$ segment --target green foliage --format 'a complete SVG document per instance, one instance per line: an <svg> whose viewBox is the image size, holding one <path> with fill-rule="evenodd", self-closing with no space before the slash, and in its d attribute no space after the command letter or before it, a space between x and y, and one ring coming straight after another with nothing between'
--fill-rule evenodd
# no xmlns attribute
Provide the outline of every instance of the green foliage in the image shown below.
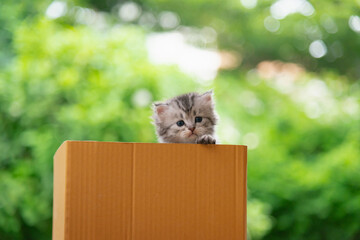
<svg viewBox="0 0 360 240"><path fill-rule="evenodd" d="M332 80L325 78L327 85L320 86L326 86L329 96L324 105L333 104L331 108L324 109L322 115L316 118L311 118L306 115L306 105L317 103L321 105L324 98L318 99L311 98L311 93L307 92L310 87L323 82L304 75L303 79L294 84L292 91L285 94L277 92L275 83L260 80L239 81L231 82L224 86L222 81L218 81L218 107L221 111L220 115L234 119L234 128L239 130L244 136L239 138L239 143L246 143L250 146L248 169L248 187L251 194L248 219L250 234L255 240L263 236L258 233L267 232L264 239L356 239L360 231L358 224L360 220L360 200L357 193L360 182L360 127L359 112L354 115L345 112L346 106L349 100L348 93L357 88L353 95L359 96L358 84L354 84L351 88L341 90L331 87ZM250 133L259 137L259 143L253 147L254 140L247 137ZM305 95L305 99L300 100L295 97L300 92ZM249 101L257 103L252 108L248 108ZM263 213L268 214L274 218L264 218ZM253 111L259 106L263 106L261 111ZM260 214L254 214L254 211L262 210ZM240 106L236 110L233 106Z"/></svg>
<svg viewBox="0 0 360 240"><path fill-rule="evenodd" d="M0 239L28 239L29 235L34 239L48 239L51 230L52 184L52 156L60 144L67 139L154 142L155 138L154 130L150 122L151 110L148 102L144 107L133 97L142 92L149 94L154 99L158 99L189 90L195 87L191 79L171 68L158 68L148 63L144 45L144 33L137 27L118 27L102 33L83 27L65 27L46 20L40 20L33 23L26 23L17 29L15 41L16 57L10 69L2 73L2 81L0 87L1 134L0 179L1 194L0 201ZM167 86L180 81L183 83L167 91ZM37 32L36 36L32 33L34 28Z"/></svg>
<svg viewBox="0 0 360 240"><path fill-rule="evenodd" d="M211 26L217 31L220 47L242 53L245 67L220 73L211 86L202 85L173 66L155 66L149 62L145 45L146 32L135 24L110 25L100 30L85 24L76 24L70 15L53 22L43 18L37 9L45 10L49 1L25 1L21 4L11 1L0 6L0 10L7 13L0 16L0 22L7 27L0 30L0 61L0 239L49 239L51 235L52 213L52 156L64 139L85 140L139 142L156 142L151 118L150 102L165 99L184 92L214 89L220 121L218 134L222 143L249 145L248 180L248 231L251 239L358 239L360 235L360 198L358 192L360 184L360 85L353 79L337 74L341 72L353 77L358 47L357 34L348 30L347 19L354 11L357 1L341 1L345 11L337 11L337 5L322 0L313 4L318 14L311 17L292 15L281 21L281 31L277 33L265 32L262 20L269 14L268 9L272 1L259 2L256 9L246 10L236 1L165 1L149 0L138 2L147 11L173 10L179 14L182 22L190 26ZM307 48L297 49L296 45L308 45L312 40L292 30L295 24L309 24L308 29L315 26L321 27L322 10L334 18L339 30L336 35L325 34L324 41L341 41L345 57L332 62L325 59L313 59L308 55ZM262 78L255 65L263 59L280 59L297 61L319 72L302 74L295 79L286 81L280 76ZM118 2L75 1L110 11ZM106 18L116 22L110 13Z"/></svg>

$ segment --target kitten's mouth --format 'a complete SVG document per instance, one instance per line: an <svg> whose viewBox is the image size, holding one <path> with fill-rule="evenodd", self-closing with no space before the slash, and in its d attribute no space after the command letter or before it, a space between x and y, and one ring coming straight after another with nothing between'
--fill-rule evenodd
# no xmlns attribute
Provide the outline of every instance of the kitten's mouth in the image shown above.
<svg viewBox="0 0 360 240"><path fill-rule="evenodd" d="M191 133L187 136L190 138L191 137L195 137L193 136L197 137L197 134L193 133Z"/></svg>

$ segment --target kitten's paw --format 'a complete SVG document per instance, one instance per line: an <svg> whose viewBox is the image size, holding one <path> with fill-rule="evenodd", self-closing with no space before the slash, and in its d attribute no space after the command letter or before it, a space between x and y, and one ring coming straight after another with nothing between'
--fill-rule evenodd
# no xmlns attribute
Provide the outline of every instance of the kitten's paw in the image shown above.
<svg viewBox="0 0 360 240"><path fill-rule="evenodd" d="M216 144L216 139L214 138L210 135L204 135L202 136L196 140L196 143L201 144Z"/></svg>

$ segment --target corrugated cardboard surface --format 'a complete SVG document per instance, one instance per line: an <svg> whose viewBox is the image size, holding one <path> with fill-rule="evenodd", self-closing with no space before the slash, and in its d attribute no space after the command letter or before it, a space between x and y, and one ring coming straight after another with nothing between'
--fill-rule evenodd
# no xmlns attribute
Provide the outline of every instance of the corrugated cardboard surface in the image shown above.
<svg viewBox="0 0 360 240"><path fill-rule="evenodd" d="M134 143L90 142L65 141L54 156L54 191L53 240L109 240L113 239L136 240L217 240L246 239L246 175L247 153L246 146L222 145Z"/></svg>

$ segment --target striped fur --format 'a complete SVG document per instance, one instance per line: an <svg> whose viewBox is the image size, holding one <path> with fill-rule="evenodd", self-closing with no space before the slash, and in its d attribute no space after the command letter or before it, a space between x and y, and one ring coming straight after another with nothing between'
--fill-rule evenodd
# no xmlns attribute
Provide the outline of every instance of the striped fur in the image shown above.
<svg viewBox="0 0 360 240"><path fill-rule="evenodd" d="M153 108L154 113L153 116L154 123L159 142L174 143L215 143L215 126L217 122L217 116L214 110L213 94L211 91L203 94L195 93L189 93L178 96L163 102L154 103ZM184 126L179 127L176 123L181 120L185 122ZM195 117L202 117L202 121L195 123ZM195 128L192 133L192 128Z"/></svg>

